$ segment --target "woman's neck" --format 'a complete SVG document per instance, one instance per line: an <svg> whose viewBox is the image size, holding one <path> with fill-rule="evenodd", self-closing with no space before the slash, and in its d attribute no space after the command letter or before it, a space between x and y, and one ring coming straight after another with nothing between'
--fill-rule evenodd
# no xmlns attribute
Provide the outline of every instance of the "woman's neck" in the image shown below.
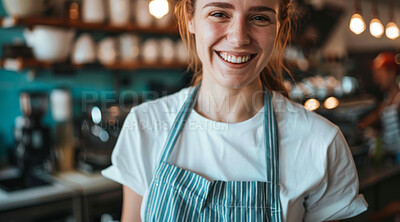
<svg viewBox="0 0 400 222"><path fill-rule="evenodd" d="M261 108L263 108L264 103L263 98L263 88L258 79L246 86L240 89L227 88L217 84L213 81L207 81L207 79L203 79L200 89L195 109L199 114L209 119L220 122L235 123L244 121L256 115Z"/></svg>

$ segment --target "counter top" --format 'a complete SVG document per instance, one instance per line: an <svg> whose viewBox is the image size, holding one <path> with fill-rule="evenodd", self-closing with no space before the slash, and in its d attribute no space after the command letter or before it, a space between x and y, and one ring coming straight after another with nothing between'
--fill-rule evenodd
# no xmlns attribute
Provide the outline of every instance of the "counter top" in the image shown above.
<svg viewBox="0 0 400 222"><path fill-rule="evenodd" d="M74 190L60 183L56 182L50 185L36 187L17 191L9 192L3 191L5 190L0 189L0 211L16 208L25 207L48 202L55 201L63 199L72 198L76 193Z"/></svg>
<svg viewBox="0 0 400 222"><path fill-rule="evenodd" d="M121 188L120 184L105 178L99 173L91 174L87 174L76 171L68 171L70 172L65 172L58 174L55 178L57 181L85 195L98 193L110 190L115 190Z"/></svg>
<svg viewBox="0 0 400 222"><path fill-rule="evenodd" d="M9 192L0 189L0 211L17 208L30 206L43 203L76 197L82 195L86 195L100 193L112 190L116 190L121 188L121 185L105 178L99 173L91 174L87 174L76 171L71 171L69 172L63 172L53 176L49 176L53 182L51 185L36 187L17 191Z"/></svg>

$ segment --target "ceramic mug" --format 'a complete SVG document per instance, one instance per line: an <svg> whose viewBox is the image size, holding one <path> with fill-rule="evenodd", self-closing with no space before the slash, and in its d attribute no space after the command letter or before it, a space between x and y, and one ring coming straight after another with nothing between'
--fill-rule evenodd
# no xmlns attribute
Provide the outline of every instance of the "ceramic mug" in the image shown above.
<svg viewBox="0 0 400 222"><path fill-rule="evenodd" d="M94 63L96 60L96 45L91 35L85 33L80 36L76 41L73 48L72 58L72 62L75 64L81 64Z"/></svg>
<svg viewBox="0 0 400 222"><path fill-rule="evenodd" d="M149 9L149 1L147 0L136 0L136 3L134 8L135 14L134 12L136 22L139 27L149 27L152 25L154 21L154 17L150 14Z"/></svg>
<svg viewBox="0 0 400 222"><path fill-rule="evenodd" d="M142 54L143 58L146 63L154 63L158 61L159 60L159 56L160 46L158 40L154 39L147 39L143 44Z"/></svg>
<svg viewBox="0 0 400 222"><path fill-rule="evenodd" d="M130 19L130 8L131 8L130 4L131 0L109 0L108 8L109 8L110 23L113 25L120 26L128 24Z"/></svg>
<svg viewBox="0 0 400 222"><path fill-rule="evenodd" d="M97 56L101 64L108 65L114 64L117 60L118 57L116 43L115 39L111 37L107 37L100 41L98 44Z"/></svg>
<svg viewBox="0 0 400 222"><path fill-rule="evenodd" d="M82 5L82 19L84 22L91 23L100 23L104 22L106 18L104 5L103 0L83 0Z"/></svg>
<svg viewBox="0 0 400 222"><path fill-rule="evenodd" d="M119 44L119 47L121 59L121 61L126 62L128 62L137 61L140 55L140 39L138 36L130 34L124 34L118 37Z"/></svg>
<svg viewBox="0 0 400 222"><path fill-rule="evenodd" d="M163 38L160 42L160 50L161 58L162 62L166 63L170 63L174 61L175 57L175 43L169 38Z"/></svg>

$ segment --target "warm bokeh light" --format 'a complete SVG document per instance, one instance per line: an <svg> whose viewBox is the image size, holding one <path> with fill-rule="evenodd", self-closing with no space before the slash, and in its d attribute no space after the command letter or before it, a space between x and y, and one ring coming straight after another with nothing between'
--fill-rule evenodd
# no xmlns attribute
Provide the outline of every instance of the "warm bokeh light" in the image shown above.
<svg viewBox="0 0 400 222"><path fill-rule="evenodd" d="M386 26L386 35L388 38L393 40L398 38L400 34L399 28L396 23L392 22L389 22Z"/></svg>
<svg viewBox="0 0 400 222"><path fill-rule="evenodd" d="M373 18L370 22L370 27L369 25L371 35L375 37L375 38L379 38L383 35L384 31L384 27L380 20L376 18Z"/></svg>
<svg viewBox="0 0 400 222"><path fill-rule="evenodd" d="M155 18L160 19L164 17L164 16L168 14L169 10L169 4L167 0L152 0L149 4L149 10L150 14L154 16Z"/></svg>
<svg viewBox="0 0 400 222"><path fill-rule="evenodd" d="M324 107L327 109L333 109L337 107L338 107L339 103L339 100L335 97L330 97L326 99L324 103Z"/></svg>
<svg viewBox="0 0 400 222"><path fill-rule="evenodd" d="M320 104L320 102L318 100L314 99L309 99L304 103L304 107L308 110L313 111L319 108Z"/></svg>
<svg viewBox="0 0 400 222"><path fill-rule="evenodd" d="M358 35L365 31L366 27L366 25L363 18L360 14L356 13L352 15L349 26L350 30L354 33Z"/></svg>

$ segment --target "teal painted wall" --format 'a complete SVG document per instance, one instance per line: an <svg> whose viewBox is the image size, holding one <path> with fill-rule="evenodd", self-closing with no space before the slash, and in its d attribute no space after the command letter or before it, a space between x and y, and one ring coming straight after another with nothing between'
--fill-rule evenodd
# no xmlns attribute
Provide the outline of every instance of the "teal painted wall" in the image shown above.
<svg viewBox="0 0 400 222"><path fill-rule="evenodd" d="M39 90L49 92L56 88L67 88L71 91L74 103L74 115L78 117L81 113L80 104L84 93L89 92L103 98L110 94L115 94L116 86L115 74L111 71L98 69L95 70L91 69L80 70L75 75L62 76L54 73L50 70L44 70L37 72L34 79L29 78L28 71L16 72L0 69L0 165L7 153L7 149L13 148L13 129L16 116L22 115L19 103L19 92L22 90ZM138 70L133 72L129 71L120 71L119 78L124 80L125 84L119 87L121 93L127 92L140 94L145 93L148 88L149 83L154 82L162 83L170 88L175 88L180 85L185 81L184 70ZM22 35L23 27L8 29L0 29L0 47L5 43L11 43L17 38L24 40ZM54 124L51 114L50 107L44 119L44 124L52 127ZM0 2L0 15L3 16L6 14ZM0 56L2 52L0 48Z"/></svg>

